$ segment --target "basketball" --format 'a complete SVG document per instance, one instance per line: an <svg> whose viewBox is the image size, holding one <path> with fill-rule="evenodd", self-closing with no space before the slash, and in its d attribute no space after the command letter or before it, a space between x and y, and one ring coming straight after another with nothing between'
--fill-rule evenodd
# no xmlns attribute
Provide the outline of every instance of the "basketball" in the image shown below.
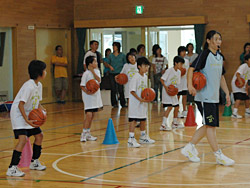
<svg viewBox="0 0 250 188"><path fill-rule="evenodd" d="M180 69L181 73L181 76L184 76L186 72L186 68L182 68Z"/></svg>
<svg viewBox="0 0 250 188"><path fill-rule="evenodd" d="M86 83L86 87L88 91L90 91L93 95L97 90L98 92L98 90L100 87L96 80L92 79L90 80Z"/></svg>
<svg viewBox="0 0 250 188"><path fill-rule="evenodd" d="M141 96L141 98L151 102L152 101L155 99L156 95L156 94L154 90L155 89L150 88L146 88L142 91Z"/></svg>
<svg viewBox="0 0 250 188"><path fill-rule="evenodd" d="M46 120L46 115L39 107L38 109L34 109L30 112L28 116L29 120L38 120L35 122L33 122L33 124L38 125L40 126L44 124Z"/></svg>
<svg viewBox="0 0 250 188"><path fill-rule="evenodd" d="M193 85L196 90L200 90L204 88L206 84L206 79L205 75L200 72L195 72L193 73L193 77L192 81Z"/></svg>
<svg viewBox="0 0 250 188"><path fill-rule="evenodd" d="M117 83L121 85L123 85L127 83L128 82L128 78L126 74L122 73L118 75L117 74L116 81Z"/></svg>
<svg viewBox="0 0 250 188"><path fill-rule="evenodd" d="M239 88L241 88L245 85L245 81L242 77L241 79L243 83L243 85L241 87L239 82L237 78L235 81L235 85Z"/></svg>
<svg viewBox="0 0 250 188"><path fill-rule="evenodd" d="M167 92L169 96L174 96L178 94L178 88L177 88L173 85L169 85L168 87L168 91Z"/></svg>

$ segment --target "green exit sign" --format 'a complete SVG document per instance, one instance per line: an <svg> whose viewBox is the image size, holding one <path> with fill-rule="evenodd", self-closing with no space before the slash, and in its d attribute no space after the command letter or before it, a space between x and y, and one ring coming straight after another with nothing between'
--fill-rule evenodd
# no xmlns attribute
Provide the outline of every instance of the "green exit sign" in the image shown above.
<svg viewBox="0 0 250 188"><path fill-rule="evenodd" d="M136 14L143 14L143 6L136 6L135 11Z"/></svg>

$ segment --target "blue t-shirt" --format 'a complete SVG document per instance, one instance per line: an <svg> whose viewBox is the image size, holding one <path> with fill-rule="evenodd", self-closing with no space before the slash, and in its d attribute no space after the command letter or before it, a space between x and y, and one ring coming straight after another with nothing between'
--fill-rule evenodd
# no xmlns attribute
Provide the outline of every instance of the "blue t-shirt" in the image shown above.
<svg viewBox="0 0 250 188"><path fill-rule="evenodd" d="M195 68L195 71L199 71L205 75L207 81L205 87L199 91L197 91L197 93L195 97L195 101L205 102L210 103L219 103L219 95L220 83L222 74L224 74L223 61L223 55L218 52L214 54L208 49L202 52L195 60L192 64L191 67Z"/></svg>
<svg viewBox="0 0 250 188"><path fill-rule="evenodd" d="M108 72L109 71L111 70L107 67L105 65L104 68L104 74ZM103 58L103 62L109 63L108 62L108 58L104 57L106 58Z"/></svg>
<svg viewBox="0 0 250 188"><path fill-rule="evenodd" d="M110 54L107 60L107 63L111 65L114 69L114 71L110 71L111 74L116 74L120 73L123 67L126 62L126 58L125 54L121 53L118 53L120 54L116 56L112 53L113 54Z"/></svg>

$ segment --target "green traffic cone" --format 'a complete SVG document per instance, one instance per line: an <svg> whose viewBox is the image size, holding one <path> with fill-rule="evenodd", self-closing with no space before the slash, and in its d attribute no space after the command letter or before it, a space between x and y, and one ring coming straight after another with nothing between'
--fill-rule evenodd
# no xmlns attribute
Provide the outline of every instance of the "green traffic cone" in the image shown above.
<svg viewBox="0 0 250 188"><path fill-rule="evenodd" d="M225 104L224 112L222 116L231 116L232 114L232 109L230 104L230 106L226 106Z"/></svg>

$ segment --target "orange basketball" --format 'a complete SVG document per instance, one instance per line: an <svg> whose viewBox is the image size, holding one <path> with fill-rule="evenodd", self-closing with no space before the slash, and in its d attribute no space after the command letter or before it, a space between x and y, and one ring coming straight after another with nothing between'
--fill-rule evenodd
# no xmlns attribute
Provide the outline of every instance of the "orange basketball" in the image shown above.
<svg viewBox="0 0 250 188"><path fill-rule="evenodd" d="M30 112L28 116L29 120L38 120L35 122L33 122L33 124L41 126L42 125L43 125L46 120L46 116L45 112L43 112L39 107L38 109L34 109Z"/></svg>
<svg viewBox="0 0 250 188"><path fill-rule="evenodd" d="M200 72L195 72L193 73L193 77L192 81L193 85L196 90L200 90L205 87L206 83L206 79L205 75Z"/></svg>
<svg viewBox="0 0 250 188"><path fill-rule="evenodd" d="M180 69L181 73L181 76L184 76L186 72L186 68L182 68Z"/></svg>
<svg viewBox="0 0 250 188"><path fill-rule="evenodd" d="M86 87L88 91L90 91L93 95L97 90L98 92L98 90L100 87L96 80L94 79L89 80L86 84Z"/></svg>
<svg viewBox="0 0 250 188"><path fill-rule="evenodd" d="M174 96L178 94L178 88L177 88L173 85L169 85L168 87L168 91L167 92L169 96Z"/></svg>
<svg viewBox="0 0 250 188"><path fill-rule="evenodd" d="M155 89L150 88L146 88L142 91L141 96L141 98L151 102L152 101L155 99L156 94L154 90Z"/></svg>
<svg viewBox="0 0 250 188"><path fill-rule="evenodd" d="M121 85L123 85L127 83L128 82L128 78L126 74L122 73L118 75L117 74L116 81L117 83Z"/></svg>
<svg viewBox="0 0 250 188"><path fill-rule="evenodd" d="M241 87L239 82L237 78L235 81L235 85L239 88L241 88L245 85L245 81L242 77L241 79L243 83L243 85Z"/></svg>

